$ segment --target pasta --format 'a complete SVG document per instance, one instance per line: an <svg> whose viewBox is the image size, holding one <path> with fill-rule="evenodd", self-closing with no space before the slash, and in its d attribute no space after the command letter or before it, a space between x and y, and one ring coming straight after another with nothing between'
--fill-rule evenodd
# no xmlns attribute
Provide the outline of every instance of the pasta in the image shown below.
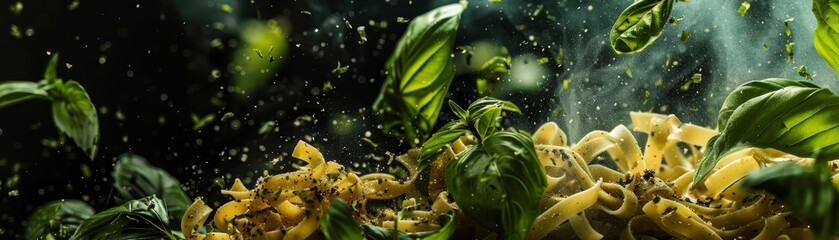
<svg viewBox="0 0 839 240"><path fill-rule="evenodd" d="M527 233L526 239L563 238L574 236L581 239L652 239L666 237L689 239L798 239L810 237L812 233L807 226L791 217L791 211L769 194L744 192L736 183L750 172L765 165L788 161L803 165L812 164L812 159L801 158L771 149L745 149L725 156L695 189L690 189L690 183L708 140L717 134L715 130L681 122L673 115L631 112L633 130L647 135L643 150L629 129L621 124L610 131L593 131L571 146L564 132L553 122L544 123L532 136L538 158L547 175L548 185L542 197L541 212ZM297 144L292 156L308 163L297 171L270 176L264 179L254 189L248 189L237 179L231 188L221 192L233 199L217 209L212 219L216 232L198 232L213 211L199 197L188 209L181 222L182 232L190 239L304 239L318 236L318 223L333 199L340 198L351 204L358 222L411 232L436 230L441 227L440 216L454 210L459 215L457 203L451 201L445 188L443 170L448 162L475 142L473 137L466 135L447 146L431 165L428 177L427 196L418 189L420 176L416 170L417 150L413 150L395 159L409 170L409 178L404 180L387 173L356 174L348 171L338 163L326 161L318 150L302 141ZM405 195L401 205L412 213L397 221L394 208L368 213L368 200L394 200ZM458 221L458 229L479 238L492 237L493 233L468 221ZM832 176L833 183L839 185L839 174Z"/></svg>

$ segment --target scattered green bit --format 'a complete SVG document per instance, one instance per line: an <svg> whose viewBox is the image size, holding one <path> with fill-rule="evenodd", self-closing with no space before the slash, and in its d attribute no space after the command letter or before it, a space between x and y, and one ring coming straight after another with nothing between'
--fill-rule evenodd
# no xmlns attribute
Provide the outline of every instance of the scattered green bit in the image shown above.
<svg viewBox="0 0 839 240"><path fill-rule="evenodd" d="M679 88L683 91L688 91L690 88L692 81L689 81L685 83Z"/></svg>
<svg viewBox="0 0 839 240"><path fill-rule="evenodd" d="M370 139L366 137L365 137L361 139L363 140L362 141L370 145L371 147L376 148L378 147L378 144L374 142Z"/></svg>
<svg viewBox="0 0 839 240"><path fill-rule="evenodd" d="M337 67L332 70L332 74L336 74L339 75L345 73L348 69L349 65L345 66L342 67L340 61L337 62Z"/></svg>
<svg viewBox="0 0 839 240"><path fill-rule="evenodd" d="M303 122L309 122L313 121L313 117L309 115L303 115L298 117L294 120L293 125L296 127L298 127L303 125Z"/></svg>
<svg viewBox="0 0 839 240"><path fill-rule="evenodd" d="M495 3L500 3L503 1L501 0L489 0L490 2Z"/></svg>
<svg viewBox="0 0 839 240"><path fill-rule="evenodd" d="M791 28L789 26L789 22L795 21L794 20L795 18L793 17L791 18L787 18L789 19L784 20L784 29L786 36L790 36L791 34Z"/></svg>
<svg viewBox="0 0 839 240"><path fill-rule="evenodd" d="M569 87L571 79L564 79L562 83L562 85L561 92L562 92L566 91Z"/></svg>
<svg viewBox="0 0 839 240"><path fill-rule="evenodd" d="M213 79L217 79L221 77L221 71L217 69L213 69L212 71L211 69L211 75Z"/></svg>
<svg viewBox="0 0 839 240"><path fill-rule="evenodd" d="M227 13L231 13L233 12L233 8L228 4L224 3L226 4L222 4L219 6L219 10L220 10Z"/></svg>
<svg viewBox="0 0 839 240"><path fill-rule="evenodd" d="M323 85L322 90L322 92L329 92L333 90L334 88L330 81L326 81Z"/></svg>
<svg viewBox="0 0 839 240"><path fill-rule="evenodd" d="M82 176L85 178L90 178L92 174L92 173L89 166L88 165L83 163L83 164L80 165L80 171L82 172Z"/></svg>
<svg viewBox="0 0 839 240"><path fill-rule="evenodd" d="M691 34L687 31L685 30L684 29L680 35L680 38L682 42L687 42L690 38Z"/></svg>
<svg viewBox="0 0 839 240"><path fill-rule="evenodd" d="M261 52L261 51L257 49L253 49L253 50L257 55L260 59L264 58L264 57Z"/></svg>
<svg viewBox="0 0 839 240"><path fill-rule="evenodd" d="M8 192L8 196L14 197L19 196L19 190L15 189L16 190L11 190Z"/></svg>
<svg viewBox="0 0 839 240"><path fill-rule="evenodd" d="M78 0L73 0L67 7L68 11L72 11L78 8L80 4L80 1Z"/></svg>
<svg viewBox="0 0 839 240"><path fill-rule="evenodd" d="M645 94L644 98L643 105L646 105L648 102L651 96L651 92L649 90L645 90Z"/></svg>
<svg viewBox="0 0 839 240"><path fill-rule="evenodd" d="M544 58L540 58L536 61L541 65L547 63L551 60L550 59L546 57L542 57Z"/></svg>
<svg viewBox="0 0 839 240"><path fill-rule="evenodd" d="M684 21L684 17L680 18L671 17L668 21L668 23L675 25L681 24L680 23L683 19Z"/></svg>
<svg viewBox="0 0 839 240"><path fill-rule="evenodd" d="M743 1L740 6L738 10L739 15L744 16L749 9L750 7L750 3L747 1Z"/></svg>
<svg viewBox="0 0 839 240"><path fill-rule="evenodd" d="M304 11L306 10L300 12L300 13L307 16L312 16L312 13L309 11Z"/></svg>
<svg viewBox="0 0 839 240"><path fill-rule="evenodd" d="M121 109L117 109L117 111L115 113L115 118L120 121L124 121L126 117L125 116L123 112L122 113Z"/></svg>
<svg viewBox="0 0 839 240"><path fill-rule="evenodd" d="M794 66L794 70L798 73L799 76L804 77L808 80L812 81L812 76L807 70L806 66L802 65L803 66L795 67Z"/></svg>
<svg viewBox="0 0 839 240"><path fill-rule="evenodd" d="M768 49L769 47L767 43L763 43L763 45L764 49Z"/></svg>
<svg viewBox="0 0 839 240"><path fill-rule="evenodd" d="M359 39L358 43L360 44L364 44L367 40L365 29L365 26L360 26L357 28L358 36L359 34Z"/></svg>
<svg viewBox="0 0 839 240"><path fill-rule="evenodd" d="M14 24L11 24L10 27L10 34L14 37L19 39L22 38L22 34L18 26Z"/></svg>
<svg viewBox="0 0 839 240"><path fill-rule="evenodd" d="M794 54L793 49L795 45L795 42L791 42L785 45L785 47L786 51L788 56L787 61L794 61Z"/></svg>
<svg viewBox="0 0 839 240"><path fill-rule="evenodd" d="M20 15L20 14L22 11L24 6L23 3L18 1L11 5L10 6L10 11L15 15Z"/></svg>
<svg viewBox="0 0 839 240"><path fill-rule="evenodd" d="M542 11L544 7L544 5L543 4L539 4L537 7L537 8L533 13L533 15L534 17L539 15Z"/></svg>
<svg viewBox="0 0 839 240"><path fill-rule="evenodd" d="M410 20L403 18L405 17L397 17L397 23L408 23L409 21Z"/></svg>
<svg viewBox="0 0 839 240"><path fill-rule="evenodd" d="M258 132L259 135L267 134L273 130L276 124L276 122L274 121L267 121L263 123Z"/></svg>
<svg viewBox="0 0 839 240"><path fill-rule="evenodd" d="M659 79L655 84L656 87L662 87L663 85L663 80Z"/></svg>
<svg viewBox="0 0 839 240"><path fill-rule="evenodd" d="M560 67L564 64L564 49L562 48L560 48L557 53L556 57L555 58L555 62L559 68Z"/></svg>
<svg viewBox="0 0 839 240"><path fill-rule="evenodd" d="M353 27L349 21L345 18L343 19L344 21L345 26L349 29L353 29Z"/></svg>
<svg viewBox="0 0 839 240"><path fill-rule="evenodd" d="M692 83L697 84L701 83L702 77L703 76L699 73L696 73L692 75L691 80L692 78Z"/></svg>
<svg viewBox="0 0 839 240"><path fill-rule="evenodd" d="M220 121L224 122L234 117L235 115L235 114L231 112L228 112L224 114L220 120Z"/></svg>
<svg viewBox="0 0 839 240"><path fill-rule="evenodd" d="M626 63L625 68L625 72L626 74L630 79L633 78L632 69L631 71L630 64L628 63Z"/></svg>
<svg viewBox="0 0 839 240"><path fill-rule="evenodd" d="M200 117L194 113L192 114L191 115L191 120L192 120L194 124L193 126L193 130L199 130L203 128L208 124L214 121L215 119L215 114L210 114L203 116L205 117Z"/></svg>

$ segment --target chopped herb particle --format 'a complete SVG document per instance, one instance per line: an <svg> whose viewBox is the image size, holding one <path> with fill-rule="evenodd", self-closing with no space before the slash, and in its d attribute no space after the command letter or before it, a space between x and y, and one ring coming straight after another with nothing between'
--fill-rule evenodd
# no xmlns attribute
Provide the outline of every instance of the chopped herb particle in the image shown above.
<svg viewBox="0 0 839 240"><path fill-rule="evenodd" d="M229 119L234 117L235 115L235 114L231 112L228 112L224 114L221 119L222 122L229 120Z"/></svg>
<svg viewBox="0 0 839 240"><path fill-rule="evenodd" d="M360 44L364 44L367 40L365 29L365 26L359 26L357 29L357 31L359 35L359 39L361 39L357 42Z"/></svg>
<svg viewBox="0 0 839 240"><path fill-rule="evenodd" d="M690 38L691 34L687 31L685 30L684 29L680 35L680 38L682 42L687 42Z"/></svg>
<svg viewBox="0 0 839 240"><path fill-rule="evenodd" d="M702 77L703 76L699 73L697 73L692 75L692 83L697 84L701 83Z"/></svg>
<svg viewBox="0 0 839 240"><path fill-rule="evenodd" d="M744 16L749 9L750 7L750 3L746 1L743 1L740 6L738 10L739 15Z"/></svg>
<svg viewBox="0 0 839 240"><path fill-rule="evenodd" d="M308 11L301 11L300 13L307 16L312 16L312 13Z"/></svg>
<svg viewBox="0 0 839 240"><path fill-rule="evenodd" d="M625 71L626 75L630 78L633 78L633 75L631 70L630 65L629 63L626 63L625 67Z"/></svg>
<svg viewBox="0 0 839 240"><path fill-rule="evenodd" d="M668 23L675 25L678 25L683 19L684 21L684 17L680 18L671 17L668 21Z"/></svg>
<svg viewBox="0 0 839 240"><path fill-rule="evenodd" d="M683 91L688 91L690 88L690 84L691 86L692 81L689 81L685 83L679 88Z"/></svg>
<svg viewBox="0 0 839 240"><path fill-rule="evenodd" d="M489 0L490 2L495 3L500 3L503 1L501 0Z"/></svg>
<svg viewBox="0 0 839 240"><path fill-rule="evenodd" d="M19 39L22 38L22 35L18 26L14 24L11 24L10 27L10 34L14 37Z"/></svg>
<svg viewBox="0 0 839 240"><path fill-rule="evenodd" d="M791 42L785 45L785 47L786 51L788 56L787 61L794 61L794 54L793 49L795 45L795 42Z"/></svg>
<svg viewBox="0 0 839 240"><path fill-rule="evenodd" d="M193 113L192 115L191 113L191 118L194 124L193 129L194 130L199 130L203 128L208 124L214 121L215 119L215 114L209 114L203 117L199 117L199 116Z"/></svg>
<svg viewBox="0 0 839 240"><path fill-rule="evenodd" d="M397 23L408 23L409 21L410 20L403 18L405 17L397 17Z"/></svg>
<svg viewBox="0 0 839 240"><path fill-rule="evenodd" d="M324 83L322 88L322 92L328 92L333 90L334 88L331 83L332 82L328 81Z"/></svg>
<svg viewBox="0 0 839 240"><path fill-rule="evenodd" d="M544 5L542 4L540 4L536 7L538 8L534 11L533 16L538 16L542 11L544 7Z"/></svg>
<svg viewBox="0 0 839 240"><path fill-rule="evenodd" d="M228 4L223 4L219 6L219 9L224 12L228 13L232 13L233 12L233 8Z"/></svg>
<svg viewBox="0 0 839 240"><path fill-rule="evenodd" d="M803 66L795 67L794 68L800 77L804 77L808 80L812 81L812 76L807 70L806 66L802 65Z"/></svg>
<svg viewBox="0 0 839 240"><path fill-rule="evenodd" d="M649 90L645 90L645 94L644 98L643 105L646 105L648 102L651 96L651 92Z"/></svg>
<svg viewBox="0 0 839 240"><path fill-rule="evenodd" d="M374 142L370 139L366 137L365 137L361 139L363 140L362 141L370 145L371 147L376 148L378 147L378 144Z"/></svg>
<svg viewBox="0 0 839 240"><path fill-rule="evenodd" d="M263 123L258 132L259 135L267 134L273 130L276 124L276 122L274 121L267 121Z"/></svg>
<svg viewBox="0 0 839 240"><path fill-rule="evenodd" d="M768 49L768 47L769 47L767 43L763 43L763 45L764 49Z"/></svg>
<svg viewBox="0 0 839 240"><path fill-rule="evenodd" d="M789 22L795 21L793 20L796 18L792 17L794 18L789 18L785 20L784 21L784 29L786 36L790 36L791 34L791 30L789 26Z"/></svg>
<svg viewBox="0 0 839 240"><path fill-rule="evenodd" d="M562 48L560 48L557 53L556 57L555 58L555 62L559 68L560 67L564 64L564 49Z"/></svg>
<svg viewBox="0 0 839 240"><path fill-rule="evenodd" d="M656 87L662 87L663 85L663 80L659 79L661 80L658 80L655 84Z"/></svg>
<svg viewBox="0 0 839 240"><path fill-rule="evenodd" d="M342 67L340 61L337 62L337 67L332 70L331 73L339 75L345 73L348 69L349 65L345 66Z"/></svg>
<svg viewBox="0 0 839 240"><path fill-rule="evenodd" d="M562 85L562 87L561 92L562 92L566 91L569 87L570 83L570 79L564 79Z"/></svg>
<svg viewBox="0 0 839 240"><path fill-rule="evenodd" d="M262 59L263 58L264 58L261 52L262 51L260 51L257 49L253 49L253 50L257 55L258 57Z"/></svg>
<svg viewBox="0 0 839 240"><path fill-rule="evenodd" d="M343 19L344 21L345 26L349 29L352 29L353 27L350 23L346 18Z"/></svg>
<svg viewBox="0 0 839 240"><path fill-rule="evenodd" d="M17 190L12 190L8 192L8 196L19 196L19 191Z"/></svg>
<svg viewBox="0 0 839 240"><path fill-rule="evenodd" d="M20 14L22 11L24 6L23 3L18 1L11 5L10 6L10 11L15 15L20 15Z"/></svg>
<svg viewBox="0 0 839 240"><path fill-rule="evenodd" d="M542 57L544 58L540 58L536 61L541 65L547 63L551 60L550 59L546 57Z"/></svg>
<svg viewBox="0 0 839 240"><path fill-rule="evenodd" d="M71 2L67 7L68 11L72 11L78 8L80 3L80 1L79 0L75 0Z"/></svg>

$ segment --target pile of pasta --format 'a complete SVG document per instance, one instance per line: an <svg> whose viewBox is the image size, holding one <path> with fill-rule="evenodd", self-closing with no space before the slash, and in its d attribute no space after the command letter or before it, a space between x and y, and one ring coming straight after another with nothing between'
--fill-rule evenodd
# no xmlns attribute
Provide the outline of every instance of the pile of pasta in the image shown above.
<svg viewBox="0 0 839 240"><path fill-rule="evenodd" d="M620 125L609 131L592 131L575 144L569 146L565 133L553 122L544 123L532 136L539 160L547 173L548 185L541 201L541 212L526 235L527 239L568 239L570 235L580 239L654 239L672 237L687 239L812 239L812 233L806 224L796 219L781 201L768 194L744 191L736 183L750 172L768 164L790 161L803 165L812 164L812 159L801 158L771 149L748 148L725 156L698 186L691 190L690 185L708 139L718 134L716 130L680 122L674 115L633 112L630 115L634 131L647 134L644 151L627 127ZM480 239L492 239L496 235L468 220L451 200L445 188L444 170L447 162L476 142L473 137L466 135L447 146L432 164L427 179L416 171L417 149L395 159L409 171L408 179L402 180L388 173L373 173L359 176L334 162L327 162L318 150L301 141L291 155L308 163L297 171L270 176L264 179L253 189L248 189L237 179L231 189L221 192L234 199L216 210L213 219L216 232L201 233L197 231L214 211L199 198L190 206L181 223L183 234L190 239L302 239L321 236L317 230L319 221L333 200L339 197L352 205L357 222L394 228L395 209L368 212L368 200L396 199L404 195L403 207L412 207L411 218L399 218L398 230L407 232L430 231L441 228L440 216L455 211L458 234ZM427 180L427 195L418 190L418 178ZM839 174L832 179L839 186Z"/></svg>

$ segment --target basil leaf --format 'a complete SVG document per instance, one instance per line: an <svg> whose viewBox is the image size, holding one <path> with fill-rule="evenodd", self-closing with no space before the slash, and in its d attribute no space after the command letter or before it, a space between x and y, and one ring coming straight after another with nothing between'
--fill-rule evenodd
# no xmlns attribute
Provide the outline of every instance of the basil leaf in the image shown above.
<svg viewBox="0 0 839 240"><path fill-rule="evenodd" d="M479 76L476 80L476 85L479 96L488 96L494 91L495 87L503 77L507 75L511 66L511 57L505 53L504 56L495 56L483 63L480 71Z"/></svg>
<svg viewBox="0 0 839 240"><path fill-rule="evenodd" d="M127 153L119 156L119 158L112 173L114 180L114 187L123 199L140 199L144 197L153 195L162 197L166 204L166 210L169 217L168 221L179 226L181 218L192 202L183 190L178 180L162 169L149 165L146 159L137 155Z"/></svg>
<svg viewBox="0 0 839 240"><path fill-rule="evenodd" d="M839 98L827 89L812 87L814 85L803 82L784 82L779 89L759 95L759 90L740 91L764 84L770 85L780 83L776 80L768 80L767 83L748 83L734 90L733 95L728 97L725 111L734 108L727 120L720 121L725 126L719 135L711 139L708 144L709 148L700 163L693 180L692 187L697 186L722 157L731 152L748 147L771 148L799 156L811 156L815 150L820 150L823 156L830 159L839 158L839 138L834 137L839 134ZM755 96L747 100L749 96Z"/></svg>
<svg viewBox="0 0 839 240"><path fill-rule="evenodd" d="M385 65L387 77L372 108L382 123L384 131L398 136L403 135L411 141L415 139L424 140L435 125L451 82L454 76L454 60L451 56L453 52L455 37L461 13L465 7L460 4L450 4L436 9L412 19L406 32L398 42L392 54ZM404 133L398 133L393 130L402 127Z"/></svg>
<svg viewBox="0 0 839 240"><path fill-rule="evenodd" d="M33 98L49 99L50 97L42 84L33 82L17 81L6 82L0 83L0 108Z"/></svg>
<svg viewBox="0 0 839 240"><path fill-rule="evenodd" d="M107 239L176 239L169 226L165 203L155 196L150 196L145 198L129 201L120 206L109 209L99 213L83 221L75 233L70 239L86 239L90 240Z"/></svg>
<svg viewBox="0 0 839 240"><path fill-rule="evenodd" d="M449 105L452 110L458 117L462 119L466 119L468 115L467 112L453 101L451 100L448 101Z"/></svg>
<svg viewBox="0 0 839 240"><path fill-rule="evenodd" d="M812 87L817 88L818 86L810 82L785 79L770 78L765 80L753 81L748 82L738 87L737 89L727 96L722 106L718 116L718 125L719 131L724 131L728 120L735 109L747 101L758 96L789 86Z"/></svg>
<svg viewBox="0 0 839 240"><path fill-rule="evenodd" d="M70 237L84 220L95 214L94 209L84 202L79 200L60 200L50 202L39 207L32 212L26 223L26 239L32 240L37 239L66 239Z"/></svg>
<svg viewBox="0 0 839 240"><path fill-rule="evenodd" d="M99 137L99 123L96 109L87 93L79 83L71 80L65 83L56 82L50 89L49 93L52 97L53 101L52 106L53 118L58 129L66 134L88 155L90 159L94 159L98 149Z"/></svg>
<svg viewBox="0 0 839 240"><path fill-rule="evenodd" d="M803 167L787 163L783 163L763 168L746 176L740 183L744 188L756 190L764 190L781 199L787 206L791 207L795 214L811 225L818 239L832 239L839 229L839 190L832 184L829 173L825 173L818 168ZM823 167L827 163L821 163Z"/></svg>
<svg viewBox="0 0 839 240"><path fill-rule="evenodd" d="M473 124L475 134L482 140L496 131L497 121L501 114L502 109L503 110L515 112L521 114L519 108L510 102L493 98L485 97L476 101L469 107L467 111L469 114L467 121Z"/></svg>
<svg viewBox="0 0 839 240"><path fill-rule="evenodd" d="M456 140L461 136L468 131L465 127L465 124L460 124L447 129L443 129L435 133L424 143L422 145L418 162L418 171L422 171L429 166L434 159L445 146Z"/></svg>
<svg viewBox="0 0 839 240"><path fill-rule="evenodd" d="M833 69L839 75L839 3L835 0L813 0L812 6L812 10L817 21L817 26L814 32L814 46L819 54Z"/></svg>
<svg viewBox="0 0 839 240"><path fill-rule="evenodd" d="M469 149L459 154L457 158L449 162L446 169L446 187L465 214L486 228L494 230L499 233L501 239L523 239L530 228L533 221L541 212L539 208L542 195L547 185L546 175L537 158L533 143L530 139L519 133L502 131L489 136L483 144Z"/></svg>
<svg viewBox="0 0 839 240"><path fill-rule="evenodd" d="M639 52L654 42L661 34L668 20L673 7L674 0L640 0L635 2L621 13L610 31L610 42L612 47L617 53L628 54Z"/></svg>
<svg viewBox="0 0 839 240"><path fill-rule="evenodd" d="M48 63L44 73L44 79L47 83L52 84L60 80L57 76L57 67L58 63L59 55L60 54L56 53L54 54L53 54L49 62Z"/></svg>
<svg viewBox="0 0 839 240"><path fill-rule="evenodd" d="M417 239L428 240L447 240L453 235L456 227L456 223L454 219L451 215L442 215L441 217L447 218L445 226L440 229L435 231L419 232L408 233L395 230L391 228L384 228L368 224L362 225L364 231L365 239L370 240L413 240Z"/></svg>
<svg viewBox="0 0 839 240"><path fill-rule="evenodd" d="M331 204L325 216L320 222L321 231L327 240L359 240L363 239L363 229L356 222L353 218L352 210L350 206L340 198L336 198Z"/></svg>

